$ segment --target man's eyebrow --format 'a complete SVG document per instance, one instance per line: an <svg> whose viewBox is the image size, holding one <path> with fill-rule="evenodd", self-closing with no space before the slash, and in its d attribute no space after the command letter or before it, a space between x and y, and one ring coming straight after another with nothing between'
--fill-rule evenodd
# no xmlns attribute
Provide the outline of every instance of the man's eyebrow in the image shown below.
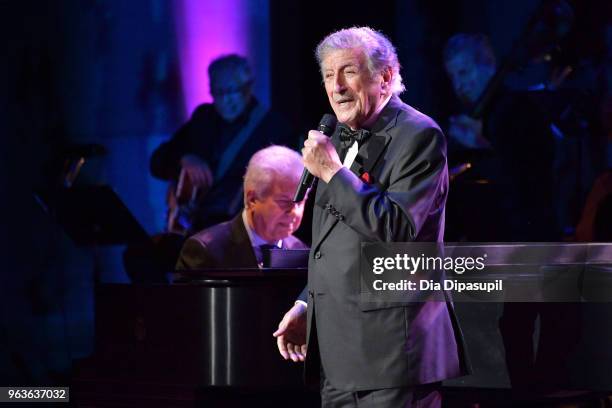
<svg viewBox="0 0 612 408"><path fill-rule="evenodd" d="M359 63L355 62L349 62L345 64L341 66L340 66L339 70L343 70L349 67L353 67L358 68L360 67ZM334 69L332 68L324 68L323 71L325 72L332 71L333 73Z"/></svg>

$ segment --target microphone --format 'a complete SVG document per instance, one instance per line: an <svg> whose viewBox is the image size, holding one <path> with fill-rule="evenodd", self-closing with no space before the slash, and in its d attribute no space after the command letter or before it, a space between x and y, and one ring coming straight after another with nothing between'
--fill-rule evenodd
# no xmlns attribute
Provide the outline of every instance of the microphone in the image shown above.
<svg viewBox="0 0 612 408"><path fill-rule="evenodd" d="M292 202L300 202L304 199L305 195L308 190L312 185L315 178L305 167L294 197ZM325 114L320 121L317 130L327 136L331 136L336 127L337 121L336 116L329 114Z"/></svg>

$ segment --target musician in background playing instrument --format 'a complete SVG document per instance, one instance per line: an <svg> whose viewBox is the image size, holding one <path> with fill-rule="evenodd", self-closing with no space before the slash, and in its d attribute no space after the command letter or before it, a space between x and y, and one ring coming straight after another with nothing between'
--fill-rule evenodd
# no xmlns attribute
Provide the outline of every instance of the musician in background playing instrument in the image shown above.
<svg viewBox="0 0 612 408"><path fill-rule="evenodd" d="M463 229L469 241L514 242L558 241L561 236L554 214L553 185L553 152L554 140L550 130L550 117L539 103L538 94L534 92L518 92L499 87L479 118L462 115L451 118L448 133L455 142L455 151L481 149L484 159L473 165L478 177L486 177L489 187L475 195L481 185L460 180L451 189L451 194L461 199L450 200L447 222L454 223L458 217L464 219ZM579 335L576 329L577 309L570 303L505 303L499 326L505 350L505 358L512 387L521 391L535 391L540 388L560 386L567 382L567 357L575 346ZM495 72L495 60L487 38L482 35L458 34L448 40L444 53L445 65L455 92L470 112ZM539 315L540 334L537 352L534 346L535 321Z"/></svg>
<svg viewBox="0 0 612 408"><path fill-rule="evenodd" d="M205 103L196 107L190 119L166 142L161 144L153 153L150 163L152 176L171 182L167 199L169 206L167 227L163 233L153 236L150 244L129 246L124 253L124 265L126 272L133 282L167 282L167 274L173 270L185 237L208 226L229 220L239 213L242 207L242 178L249 159L257 151L271 144L292 145L290 125L280 115L263 107L254 97L252 89L255 80L246 58L238 55L226 55L216 59L208 66L208 72L213 103Z"/></svg>
<svg viewBox="0 0 612 408"><path fill-rule="evenodd" d="M151 172L155 177L175 182L169 199L170 209L169 231L189 234L216 223L230 219L239 212L242 202L242 176L249 159L256 151L271 144L293 145L291 127L281 116L261 105L253 95L254 78L246 58L236 55L228 55L217 58L210 64L208 71L213 102L199 105L194 111L191 117L173 136L169 141L162 144L155 150L151 158Z"/></svg>
<svg viewBox="0 0 612 408"><path fill-rule="evenodd" d="M454 155L477 152L478 159L470 173L472 180L488 182L487 199L467 193L463 202L469 214L470 208L479 208L461 229L468 230L467 239L473 241L553 241L558 239L557 226L554 218L552 161L553 157L553 141L547 117L538 104L534 94L529 92L511 92L500 86L476 119L464 113L450 118L447 133L450 137L449 154L451 162ZM457 34L448 40L444 52L444 62L455 93L469 113L476 104L496 71L495 57L486 36L477 34ZM492 216L492 220L484 221L485 214ZM453 211L451 207L449 222L453 222ZM483 228L476 226L480 222Z"/></svg>

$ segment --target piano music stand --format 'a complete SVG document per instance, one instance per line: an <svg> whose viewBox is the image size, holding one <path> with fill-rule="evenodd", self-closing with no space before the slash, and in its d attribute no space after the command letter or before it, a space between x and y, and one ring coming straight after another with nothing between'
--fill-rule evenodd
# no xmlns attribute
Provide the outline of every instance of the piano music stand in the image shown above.
<svg viewBox="0 0 612 408"><path fill-rule="evenodd" d="M94 277L95 283L99 283L100 271L98 259L97 247L102 246L128 244L144 242L150 239L147 233L111 187L104 185L92 185L76 186L61 189L54 194L45 196L40 194L36 196L42 199L49 212L61 226L77 247L92 247L94 254Z"/></svg>
<svg viewBox="0 0 612 408"><path fill-rule="evenodd" d="M77 246L94 246L117 245L146 241L150 238L147 233L110 186L106 185L87 185L85 186L77 186L60 191L56 198L54 208L57 220L64 230Z"/></svg>

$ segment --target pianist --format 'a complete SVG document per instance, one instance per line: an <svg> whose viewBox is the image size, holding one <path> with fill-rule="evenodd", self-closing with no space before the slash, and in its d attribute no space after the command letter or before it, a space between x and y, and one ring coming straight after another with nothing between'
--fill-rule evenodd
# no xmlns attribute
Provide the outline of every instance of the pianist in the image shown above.
<svg viewBox="0 0 612 408"><path fill-rule="evenodd" d="M244 178L243 188L244 210L232 220L215 225L195 234L186 241L181 250L176 266L176 270L186 270L216 268L256 268L262 266L262 253L264 248L303 249L307 246L291 234L300 226L304 208L304 201L295 204L292 199L300 178L303 168L301 156L296 152L286 147L273 145L256 152L250 160Z"/></svg>

